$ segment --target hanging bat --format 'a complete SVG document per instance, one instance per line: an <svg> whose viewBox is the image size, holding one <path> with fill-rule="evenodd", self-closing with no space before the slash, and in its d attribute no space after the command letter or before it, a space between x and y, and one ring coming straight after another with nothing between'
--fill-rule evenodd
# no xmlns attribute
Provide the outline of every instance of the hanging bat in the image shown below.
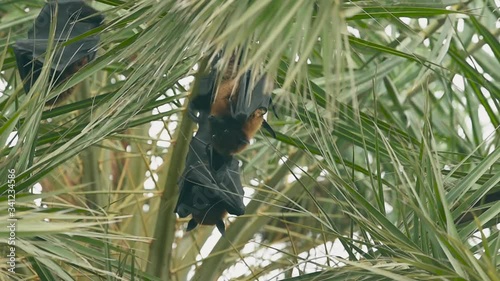
<svg viewBox="0 0 500 281"><path fill-rule="evenodd" d="M55 54L50 63L50 67L51 71L49 80L53 87L59 85L90 61L94 59L96 52L96 48L99 41L99 35L90 36L76 41L64 46L62 44L73 38L100 26L104 19L97 11L90 7L80 0L54 0L48 2L42 9L40 13L36 19L32 29L28 31L28 39L18 40L14 46L14 51L20 75L22 79L25 92L28 93L32 86L38 78L45 63L45 54L49 46L50 30L53 15L57 12L54 38ZM71 94L71 89L66 90L60 97ZM55 98L47 102L55 102Z"/></svg>
<svg viewBox="0 0 500 281"><path fill-rule="evenodd" d="M192 108L201 111L205 111L210 110L209 123L210 127L212 147L219 153L226 156L233 155L242 151L249 143L261 126L270 132L274 138L275 134L273 130L263 117L267 113L268 109L271 105L271 96L265 93L265 77L258 81L253 88L251 84L251 71L247 72L239 79L235 79L235 59L233 55L230 61L226 72L222 74L221 81L218 87L216 87L217 75L214 64L212 64L212 70L209 75L202 77L200 85L201 92L198 96L192 103ZM210 103L210 107L206 106Z"/></svg>
<svg viewBox="0 0 500 281"><path fill-rule="evenodd" d="M223 220L228 213L238 216L244 214L245 208L243 201L244 192L241 184L238 160L231 157L229 161L210 148L211 133L208 124L208 113L202 111L197 119L199 123L199 128L196 134L191 141L189 151L187 157L184 171L179 182L180 194L174 211L182 218L192 215L192 219L188 223L187 231L194 229L198 224L205 225L215 225L224 236L225 231L225 226Z"/></svg>

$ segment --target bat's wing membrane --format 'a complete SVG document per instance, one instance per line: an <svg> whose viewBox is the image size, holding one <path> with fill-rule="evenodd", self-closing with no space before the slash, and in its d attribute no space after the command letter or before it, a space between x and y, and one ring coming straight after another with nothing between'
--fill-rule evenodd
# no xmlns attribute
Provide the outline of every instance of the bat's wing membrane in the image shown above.
<svg viewBox="0 0 500 281"><path fill-rule="evenodd" d="M267 111L270 104L271 96L265 93L265 84L266 82L265 77L262 78L255 83L252 83L251 78L251 72L247 71L239 80L237 99L236 103L231 103L231 113L233 118L240 119L244 118L246 119L252 115L256 110L261 109Z"/></svg>
<svg viewBox="0 0 500 281"><path fill-rule="evenodd" d="M220 189L224 195L225 202L228 213L238 216L245 214L245 207L243 201L244 193L240 177L239 168L239 161L233 158L231 162L225 165L219 170L215 174L215 179L217 182Z"/></svg>
<svg viewBox="0 0 500 281"><path fill-rule="evenodd" d="M80 0L51 0L42 9L36 19L33 27L28 32L28 39L48 39L53 15L57 12L55 38L57 40L66 40L83 34L101 25L104 19L97 11Z"/></svg>
<svg viewBox="0 0 500 281"><path fill-rule="evenodd" d="M57 49L54 58L51 63L51 68L56 71L62 71L70 65L87 56L91 61L95 56L95 49L99 39L97 38L86 38ZM43 64L45 59L45 53L47 50L49 44L49 40L43 39L25 39L23 40L19 40L14 44L14 49L17 59L24 59L25 61L19 63L24 67L35 60Z"/></svg>
<svg viewBox="0 0 500 281"><path fill-rule="evenodd" d="M218 58L217 56L212 64L209 73L200 78L200 87L198 96L191 101L189 108L190 115L199 125L199 129L191 141L184 172L179 182L180 194L175 211L182 217L186 217L193 213L193 218L188 224L188 230L195 228L198 223L194 216L217 204L221 204L228 213L239 216L245 214L245 207L243 203L244 192L240 177L239 161L231 156L222 155L212 148L212 133L209 122L209 117L217 88L217 82L220 74L215 67ZM271 106L271 96L266 93L266 77L262 78L255 83L251 81L252 77L250 70L239 79L236 92L233 96L236 100L229 103L231 112L229 117L237 120L246 121L256 114L265 114ZM219 230L224 234L224 222L220 219L214 222ZM275 137L274 132L264 119L263 126Z"/></svg>
<svg viewBox="0 0 500 281"><path fill-rule="evenodd" d="M45 54L49 46L50 30L52 19L52 15L57 11L55 36L54 37L55 43L64 43L68 40L81 35L101 25L104 19L102 15L98 14L96 10L86 5L83 1L73 0L60 0L56 1L50 1L43 7L32 28L28 32L28 39L18 40L13 46L19 71L22 78L26 80L25 87L25 91L28 92L32 84L38 77L42 67L45 62ZM97 45L100 39L98 33L60 47L56 51L55 56L50 65L51 69L58 72L62 72L72 64L86 57L88 61L94 59Z"/></svg>

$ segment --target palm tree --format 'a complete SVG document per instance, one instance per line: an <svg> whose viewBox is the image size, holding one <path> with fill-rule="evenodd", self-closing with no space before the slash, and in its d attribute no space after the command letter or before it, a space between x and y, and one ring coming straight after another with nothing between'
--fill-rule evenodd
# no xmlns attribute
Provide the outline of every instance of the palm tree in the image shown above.
<svg viewBox="0 0 500 281"><path fill-rule="evenodd" d="M101 39L97 58L59 86L50 87L48 70L43 72L31 90L25 95L12 50L13 43L25 36L44 3L40 0L4 1L0 7L0 242L2 246L1 280L476 280L499 280L500 159L500 84L499 3L493 0L447 1L389 1L269 0L251 1L99 0L89 3L105 16L105 25L85 36L99 32ZM186 104L200 89L198 76L204 72L212 54L223 50L222 64L226 66L233 51L244 53L242 69L264 70L274 81L273 100L278 118L269 113L267 119L277 133L276 140L262 132L238 158L243 163L241 177L245 187L246 215L230 219L224 238L211 227L201 227L185 233L186 219L178 219L173 212L178 192L177 184L195 125L187 116ZM74 86L73 93L67 100L45 106L45 102ZM13 259L16 272L10 270Z"/></svg>

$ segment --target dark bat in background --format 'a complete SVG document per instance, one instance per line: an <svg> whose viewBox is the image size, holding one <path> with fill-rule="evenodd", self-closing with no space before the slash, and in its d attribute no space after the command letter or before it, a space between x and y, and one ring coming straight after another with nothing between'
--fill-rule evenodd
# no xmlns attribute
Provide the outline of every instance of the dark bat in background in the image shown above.
<svg viewBox="0 0 500 281"><path fill-rule="evenodd" d="M53 87L59 85L86 64L95 58L96 50L99 39L99 35L95 35L84 38L65 46L59 46L71 39L100 26L104 19L98 12L80 0L60 0L56 1L52 0L45 5L36 19L33 28L28 31L28 39L19 40L13 45L19 72L24 84L24 89L27 94L32 86L38 78L45 63L45 54L49 44L51 21L56 13L56 27L54 41L54 47L57 47L54 58L50 63L50 67L51 71L49 80ZM63 96L71 93L71 89L61 94ZM46 103L54 103L56 98Z"/></svg>
<svg viewBox="0 0 500 281"><path fill-rule="evenodd" d="M209 119L212 136L212 140L213 148L218 152L224 155L232 155L241 152L249 143L261 126L270 132L275 138L275 133L263 117L267 113L271 100L271 96L266 94L264 90L265 86L265 78L261 79L252 89L250 85L250 78L251 74L248 72L237 81L233 80L223 81L219 87L212 104Z"/></svg>
<svg viewBox="0 0 500 281"><path fill-rule="evenodd" d="M273 130L263 117L267 113L268 109L271 105L271 96L265 92L265 77L259 80L255 85L251 85L251 72L249 71L243 75L238 79L234 79L235 67L235 58L233 57L230 62L225 73L223 73L218 87L216 87L218 76L213 63L211 73L201 79L201 86L208 90L204 90L192 103L192 108L201 111L210 110L209 123L210 127L212 147L220 154L227 156L233 155L242 151L249 143L261 126L270 132L274 138L275 134Z"/></svg>
<svg viewBox="0 0 500 281"><path fill-rule="evenodd" d="M199 124L199 128L195 136L192 138L189 151L187 155L185 167L183 174L178 182L180 191L175 211L182 218L192 215L192 219L189 221L187 229L189 231L195 228L198 224L205 225L215 225L224 236L225 231L225 226L223 220L228 213L238 216L244 214L245 208L243 201L244 193L240 178L239 164L238 160L231 157L229 161L210 148L211 134L208 122L208 113L201 110L197 120Z"/></svg>

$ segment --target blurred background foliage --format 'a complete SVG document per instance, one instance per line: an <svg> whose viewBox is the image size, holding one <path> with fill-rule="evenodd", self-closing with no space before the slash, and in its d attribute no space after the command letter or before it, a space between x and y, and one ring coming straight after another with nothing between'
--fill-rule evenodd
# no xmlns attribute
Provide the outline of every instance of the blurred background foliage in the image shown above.
<svg viewBox="0 0 500 281"><path fill-rule="evenodd" d="M9 273L7 262L1 262L0 280L491 280L499 280L500 146L500 13L498 0L385 1L283 0L236 1L100 0L88 2L107 18L103 27L96 31L102 35L97 58L60 86L52 87L45 72L29 93L24 93L11 46L26 34L44 3L39 0L0 1L0 239L2 259L7 256L8 180L9 169L16 169L16 274ZM240 157L246 194L247 214L230 219L225 238L209 226L185 233L186 219L177 219L173 211L178 192L176 184L195 125L186 115L185 108L201 62L223 48L227 52L222 61L227 64L230 51L244 52L243 69L263 69L275 82L273 94L277 115L267 114L268 121L278 134L276 140L260 132L255 141ZM74 86L70 98L45 106L45 102Z"/></svg>

